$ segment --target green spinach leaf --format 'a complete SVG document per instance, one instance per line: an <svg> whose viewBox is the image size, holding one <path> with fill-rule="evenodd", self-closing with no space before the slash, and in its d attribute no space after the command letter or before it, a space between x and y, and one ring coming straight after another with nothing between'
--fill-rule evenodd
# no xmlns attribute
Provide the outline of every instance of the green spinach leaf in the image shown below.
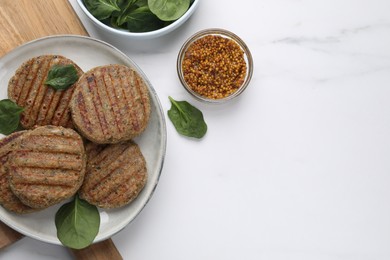
<svg viewBox="0 0 390 260"><path fill-rule="evenodd" d="M136 0L136 3L135 4L139 7L144 6L148 6L148 0Z"/></svg>
<svg viewBox="0 0 390 260"><path fill-rule="evenodd" d="M86 7L91 13L93 16L99 20L103 20L109 18L111 14L115 11L120 11L120 9L118 5L118 0L85 0L83 1Z"/></svg>
<svg viewBox="0 0 390 260"><path fill-rule="evenodd" d="M126 23L128 29L133 32L144 32L156 30L163 27L164 23L164 22L159 19L156 15L151 12L148 6L142 6L135 9L130 10L130 11L119 18L120 20L119 24L124 23Z"/></svg>
<svg viewBox="0 0 390 260"><path fill-rule="evenodd" d="M112 14L112 17L116 19L115 24L116 22L116 26L121 26L125 21L124 16L126 16L126 14L130 12L136 8L135 2L137 2L137 0L130 0L126 1L122 1L119 6L120 8L120 12L116 12Z"/></svg>
<svg viewBox="0 0 390 260"><path fill-rule="evenodd" d="M133 32L146 32L156 30L164 27L175 21L185 13L194 0L84 0L84 4L93 16L105 24L114 28L126 30Z"/></svg>
<svg viewBox="0 0 390 260"><path fill-rule="evenodd" d="M0 101L0 133L6 135L10 134L18 129L19 124L20 120L20 116L24 109L12 101L8 99L5 99Z"/></svg>
<svg viewBox="0 0 390 260"><path fill-rule="evenodd" d="M207 125L204 120L202 112L198 109L190 104L186 101L177 101L170 97L169 98L172 105L170 110L168 110L168 116L172 122L178 132L183 135L190 137L201 138L206 134L207 130Z"/></svg>
<svg viewBox="0 0 390 260"><path fill-rule="evenodd" d="M78 249L84 248L90 245L93 241L98 233L100 224L100 216L97 207L92 205L81 199L76 194L74 200L61 206L55 216L55 223L57 230L57 236L63 245L71 248Z"/></svg>
<svg viewBox="0 0 390 260"><path fill-rule="evenodd" d="M164 21L172 21L177 19L181 17L188 9L190 5L190 0L148 0L148 5L151 11L160 19Z"/></svg>
<svg viewBox="0 0 390 260"><path fill-rule="evenodd" d="M45 84L46 84L52 87L57 90L69 88L68 87L75 83L78 79L78 74L76 68L71 64L67 65L63 65L55 64L57 65L53 65L49 71Z"/></svg>

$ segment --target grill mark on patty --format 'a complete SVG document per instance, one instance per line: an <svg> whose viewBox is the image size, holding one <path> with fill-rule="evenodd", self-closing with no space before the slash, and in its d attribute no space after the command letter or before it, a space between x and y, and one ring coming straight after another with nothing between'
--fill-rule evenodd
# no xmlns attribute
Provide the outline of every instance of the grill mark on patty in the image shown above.
<svg viewBox="0 0 390 260"><path fill-rule="evenodd" d="M107 123L105 120L104 115L101 110L102 106L102 104L99 96L98 91L96 84L95 74L92 74L91 76L87 78L87 81L89 89L92 95L92 101L96 115L98 120L97 120L100 126L103 136L108 136Z"/></svg>
<svg viewBox="0 0 390 260"><path fill-rule="evenodd" d="M111 196L117 197L119 193L117 191L121 187L126 186L124 187L134 186L130 180L135 179L140 179L136 177L139 176L142 171L143 167L141 165L137 165L134 167L131 175L122 173L126 170L119 166L116 168L105 178L96 186L90 191L90 195L92 195L95 199L100 201L105 199Z"/></svg>
<svg viewBox="0 0 390 260"><path fill-rule="evenodd" d="M100 105L96 108L99 112L99 117L101 122L103 133L106 138L110 138L112 135L111 136L111 132L109 129L110 125L107 121L107 116L104 109L105 105L102 101L102 94L103 90L98 87L96 80L97 77L94 78L96 89L96 96L93 96L96 98L97 102Z"/></svg>
<svg viewBox="0 0 390 260"><path fill-rule="evenodd" d="M31 107L33 104L33 100L31 100L32 96L34 96L34 88L37 75L42 66L41 57L39 57L35 60L33 60L31 68L27 77L25 83L22 87L22 91L20 99L21 99L19 105L24 108L24 112L21 115L20 122L24 125L29 125L29 119L28 117L31 111Z"/></svg>
<svg viewBox="0 0 390 260"><path fill-rule="evenodd" d="M58 105L62 103L64 93L68 93L69 91L60 90L56 90L49 86L44 85L46 90L44 95L43 102L41 102L41 107L40 107L38 116L36 121L38 125L45 125L49 124L54 125L65 125L65 123L61 124L61 122L55 122L54 112L58 113ZM54 65L59 64L71 64L77 67L67 60L63 59L58 59L58 56L54 56L51 62L49 69ZM45 78L47 78L47 73Z"/></svg>
<svg viewBox="0 0 390 260"><path fill-rule="evenodd" d="M146 184L147 176L146 162L137 144L132 141L122 143L114 144L104 146L92 143L87 144L86 148L88 160L85 179L79 193L81 198L85 199L90 203L99 207L106 208L117 208L126 205L136 198Z"/></svg>
<svg viewBox="0 0 390 260"><path fill-rule="evenodd" d="M123 129L127 123L127 115L126 117L127 111L131 110L130 109L129 105L129 101L126 95L124 88L122 87L123 88L119 88L117 99L118 102L121 106L119 112L120 110L120 115L123 120L126 120L126 122L122 122L123 124L122 123ZM121 70L115 69L115 79L121 87L122 85L123 87L123 82L120 71ZM123 98L124 102L120 102L120 99Z"/></svg>
<svg viewBox="0 0 390 260"><path fill-rule="evenodd" d="M57 152L65 154L79 154L79 148L82 144L79 140L69 137L63 137L55 136L55 141L53 141L53 136L36 136L32 135L27 142L22 142L20 150L31 151L50 152Z"/></svg>
<svg viewBox="0 0 390 260"><path fill-rule="evenodd" d="M132 76L130 72L132 72L130 70L124 71L123 72L124 68L121 68L121 79L123 83L123 87L124 93L126 97L126 100L128 100L128 103L130 107L134 107L134 102L132 94L130 89L132 88L130 81L129 83L129 78ZM131 109L129 115L130 113L130 121L129 123L134 127L138 126L137 117L136 113L137 113L135 109Z"/></svg>
<svg viewBox="0 0 390 260"><path fill-rule="evenodd" d="M45 121L47 125L50 122L49 117L50 112L49 109L51 106L54 98L55 90L50 87L47 87L46 90L43 101L41 104L37 118L36 123L39 125L45 124Z"/></svg>
<svg viewBox="0 0 390 260"><path fill-rule="evenodd" d="M56 64L66 65L70 64L75 67L79 76L84 72L71 60L59 55L41 55L30 59L22 64L17 70L14 75L10 80L8 86L8 94L9 98L25 109L21 117L21 125L27 129L31 128L35 125L56 125L73 127L69 113L69 105L74 89L74 85L65 90L56 90L51 87L44 84L47 78L49 70Z"/></svg>
<svg viewBox="0 0 390 260"><path fill-rule="evenodd" d="M27 120L28 123L26 125L30 126L31 122L31 121L36 122L40 104L42 99L42 93L45 92L40 89L48 87L44 86L43 81L45 79L48 72L50 68L50 62L47 58L43 58L42 64L35 78L35 81L33 85L32 92L28 98L27 103L33 98L32 105L27 107L24 112L25 118L29 118Z"/></svg>
<svg viewBox="0 0 390 260"><path fill-rule="evenodd" d="M80 187L84 178L86 163L84 148L82 140L79 134L73 130L61 127L49 126L42 126L30 131L23 135L15 148L10 154L7 166L11 174L9 176L9 184L12 191L23 203L33 208L44 208L57 203L74 195Z"/></svg>
<svg viewBox="0 0 390 260"><path fill-rule="evenodd" d="M136 111L141 111L141 113L137 113L138 116L135 118L137 118L136 123L134 126L135 129L140 130L140 122L143 122L145 119L145 110L141 102L142 102L141 97L141 91L140 89L141 87L139 83L138 77L133 70L132 72L131 70L132 77L130 78L131 80L131 85L136 86L130 89L132 92L134 103L135 108L136 106Z"/></svg>
<svg viewBox="0 0 390 260"><path fill-rule="evenodd" d="M20 132L15 132L1 139L0 140L0 149L1 149L12 142L17 138L26 132L24 131L18 131Z"/></svg>
<svg viewBox="0 0 390 260"><path fill-rule="evenodd" d="M51 186L35 184L34 187L34 193L30 192L31 185L27 184L28 185L15 185L14 187L18 189L20 198L22 202L28 204L32 204L34 208L38 209L42 209L55 204L63 200L58 198L67 198L69 193L73 193L73 187L63 186L57 185L59 186ZM25 194L30 194L26 197Z"/></svg>
<svg viewBox="0 0 390 260"><path fill-rule="evenodd" d="M15 185L34 184L38 184L42 185L42 184L50 186L62 186L71 187L75 185L78 181L80 177L77 171L56 169L53 169L49 171L45 168L28 168L20 167L14 172L13 181Z"/></svg>
<svg viewBox="0 0 390 260"><path fill-rule="evenodd" d="M122 90L121 92L117 74L117 70L111 69L111 73L109 75L109 81L112 83L109 90L109 93L111 93L113 102L113 109L115 109L115 113L118 130L121 134L124 130L124 124L125 124L124 120L120 120L124 118L124 111L123 109L126 103L121 100L121 96Z"/></svg>
<svg viewBox="0 0 390 260"><path fill-rule="evenodd" d="M44 120L52 125L56 125L56 126L60 125L58 120L57 118L61 115L61 111L59 111L59 107L63 101L63 97L64 93L66 93L69 91L61 90L55 90L51 87L47 87L47 89L51 89L54 92L51 97L50 105L52 105L46 116L46 118L48 119ZM63 60L62 62L57 60L58 61L54 64L52 66L56 64L60 64L64 64Z"/></svg>
<svg viewBox="0 0 390 260"><path fill-rule="evenodd" d="M58 145L54 142L54 143L46 145L47 144L28 144L22 143L17 151L19 152L28 153L33 152L48 153L46 154L56 153L70 156L79 154L80 152L76 150L77 148L78 147L66 147L67 145L66 144ZM78 142L77 145L79 148L80 144Z"/></svg>
<svg viewBox="0 0 390 260"><path fill-rule="evenodd" d="M57 194L62 194L68 192L68 191L73 189L73 187L66 186L62 185L54 185L38 184L34 184L34 186L38 192L35 192L37 193L29 195L36 200L40 200L42 195L47 196L46 200L52 201L55 200L57 204L58 201L57 196ZM24 194L27 193L31 185L28 183L24 183L26 184L18 184L14 186L16 186L22 191L21 194L22 198ZM36 208L40 208L38 205Z"/></svg>
<svg viewBox="0 0 390 260"><path fill-rule="evenodd" d="M89 190L93 190L101 183L107 178L108 178L111 173L111 172L115 170L121 166L121 160L126 151L126 147L120 147L122 148L118 154L116 149L114 153L110 153L104 152L103 158L101 158L102 156L100 152L95 158L99 158L98 163L98 169L94 163L89 164L88 167L92 166L93 170L89 168L90 172L93 176L86 185L87 189ZM91 157L91 162L97 161L92 158Z"/></svg>
<svg viewBox="0 0 390 260"><path fill-rule="evenodd" d="M124 86L124 82L121 71L125 69L123 68L119 68L119 70L116 70L117 75L117 79L119 82L120 86L122 86L120 89L120 91L122 95L121 97L123 98L125 102L120 102L118 103L123 104L121 111L122 111L121 116L123 119L126 118L126 122L123 122L123 127L124 127L129 124L125 114L127 114L129 110L131 115L130 104L130 103L123 86Z"/></svg>
<svg viewBox="0 0 390 260"><path fill-rule="evenodd" d="M29 71L23 86L22 87L21 91L22 91L20 98L20 105L25 108L27 100L31 93L34 81L37 74L37 72L40 68L42 63L41 62L41 56L40 56L35 59L32 59L31 62L31 66L29 69Z"/></svg>
<svg viewBox="0 0 390 260"><path fill-rule="evenodd" d="M141 122L141 125L145 125L149 116L150 111L148 111L146 104L146 100L143 99L149 94L145 92L144 92L147 88L145 84L138 74L136 74L134 70L133 72L134 76L133 81L134 79L134 84L137 86L134 91L136 92L137 98L136 100L139 111L143 111L140 113L138 113L140 117L138 122ZM139 126L138 124L139 129L141 128L140 124Z"/></svg>
<svg viewBox="0 0 390 260"><path fill-rule="evenodd" d="M145 110L140 101L142 99L149 101L148 89L146 84L140 84L139 80L130 81L127 77L138 77L137 72L126 66L117 64L112 64L91 69L84 74L77 83L75 92L70 105L72 119L74 124L79 131L83 133L86 138L93 142L102 144L106 143L116 143L129 140L140 134L146 127L149 117L149 111L147 115L137 116L138 113L144 114ZM92 126L91 129L87 129L88 123L83 120L82 116L88 112L95 116L89 119ZM144 87L146 92L146 97L140 97L141 92L132 88ZM82 98L84 100L86 111L81 107ZM136 101L131 99L139 99ZM79 93L82 93L82 97Z"/></svg>
<svg viewBox="0 0 390 260"><path fill-rule="evenodd" d="M112 204L114 201L118 201L118 196L122 196L121 201L126 195L127 199L127 200L131 200L135 198L139 193L145 184L143 180L147 177L143 175L142 174L143 168L140 167L140 168L137 172L132 175L130 175L118 185L114 191L110 193L107 193L107 196L106 196L101 199L104 203L108 203ZM132 191L132 193L127 193L128 189Z"/></svg>
<svg viewBox="0 0 390 260"><path fill-rule="evenodd" d="M129 185L128 180L134 177L133 174L124 174L128 171L128 167L123 167L125 164L126 166L131 165L132 167L132 172L139 172L144 168L144 164L136 163L139 159L138 156L131 157L138 149L134 146L127 147L129 146L122 145L118 156L116 148L113 154L110 147L103 153L109 155L106 156L104 162L102 159L99 164L99 170L97 171L94 169L89 172L90 175L93 176L88 182L89 185L86 185L85 188L88 194L96 200L101 200L106 197L111 193L116 190L116 188L122 185Z"/></svg>
<svg viewBox="0 0 390 260"><path fill-rule="evenodd" d="M108 134L109 132L111 136L112 135L117 132L118 132L117 124L115 118L115 113L113 110L113 106L112 101L111 101L107 90L107 86L104 77L105 74L109 74L111 72L105 67L101 67L97 72L95 80L96 80L97 87L99 95L99 98L102 105L102 111L107 124Z"/></svg>
<svg viewBox="0 0 390 260"><path fill-rule="evenodd" d="M140 101L142 108L143 113L142 115L144 120L146 121L150 112L150 107L148 106L148 102L145 97L149 97L149 93L147 93L145 84L138 76L137 79L137 83L139 86L138 90L139 90L140 97Z"/></svg>
<svg viewBox="0 0 390 260"><path fill-rule="evenodd" d="M55 91L60 94L59 102L57 103L55 108L55 112L51 119L52 124L55 125L68 126L70 121L71 121L70 114L70 110L69 108L72 97L75 89L75 84L77 83L74 83L74 84L70 86L65 90L61 90ZM71 64L76 68L78 77L82 76L82 70L75 64L71 63L67 60L61 60L57 63L61 65L66 65Z"/></svg>
<svg viewBox="0 0 390 260"><path fill-rule="evenodd" d="M116 155L114 152L112 155L107 153L102 153L105 148L101 148L100 147L96 148L93 148L99 151L96 151L88 152L88 164L91 165L99 164L99 168L101 168L100 164L102 164L106 161L109 156Z"/></svg>
<svg viewBox="0 0 390 260"><path fill-rule="evenodd" d="M60 102L58 104L56 108L56 112L53 119L53 123L56 125L66 125L70 120L71 122L70 114L70 110L69 108L71 99L75 89L75 82L73 85L69 87L66 91L62 91L61 96Z"/></svg>
<svg viewBox="0 0 390 260"><path fill-rule="evenodd" d="M61 91L56 91L60 93L60 95L59 102L58 102L53 115L52 122L53 125L59 125L61 124L61 120L68 106L68 101L67 103L66 97L73 92L60 90Z"/></svg>
<svg viewBox="0 0 390 260"><path fill-rule="evenodd" d="M25 83L27 77L30 71L31 66L32 66L33 61L32 59L28 61L24 65L23 67L18 69L17 72L21 72L20 73L19 77L13 77L12 80L16 80L16 82L14 82L14 90L12 94L10 95L9 95L11 99L18 103L20 102L20 98L22 93L22 89Z"/></svg>
<svg viewBox="0 0 390 260"><path fill-rule="evenodd" d="M62 96L62 93L59 91L57 91L52 88L47 88L50 90L48 90L51 97L50 105L48 106L47 111L45 118L43 122L43 125L47 125L52 124L52 120L54 116L54 112L55 113Z"/></svg>
<svg viewBox="0 0 390 260"><path fill-rule="evenodd" d="M15 132L0 140L0 191L0 204L8 210L13 212L22 214L31 212L35 210L30 207L23 204L19 199L12 191L10 187L8 179L9 179L9 174L5 167L5 164L8 160L8 156L12 151L18 141L17 138L24 134L27 131L21 131L19 132Z"/></svg>
<svg viewBox="0 0 390 260"><path fill-rule="evenodd" d="M80 91L77 95L76 100L77 106L79 110L79 117L83 122L83 124L88 132L92 132L93 131L92 126L92 122L91 124L90 117L91 119L93 115L90 115L89 117L87 110L85 100L82 92ZM73 113L75 113L74 110Z"/></svg>
<svg viewBox="0 0 390 260"><path fill-rule="evenodd" d="M77 100L79 109L84 113L80 114L81 117L84 122L84 118L88 118L91 127L90 132L91 133L97 130L99 131L99 134L103 135L103 131L99 121L98 114L96 108L96 106L92 97L93 95L90 85L89 86L90 81L94 81L93 77L87 77L85 78L84 79L82 83L81 81L82 86L78 95L78 99Z"/></svg>
<svg viewBox="0 0 390 260"><path fill-rule="evenodd" d="M55 62L55 58L54 60L53 57L46 57L45 59L48 63L46 70L42 73L40 73L41 77L41 81L39 83L39 87L36 95L35 96L34 104L31 111L30 116L33 122L37 123L39 119L41 113L46 111L46 109L42 110L43 104L46 100L45 98L47 92L50 87L46 86L44 83L47 77L48 72Z"/></svg>
<svg viewBox="0 0 390 260"><path fill-rule="evenodd" d="M32 58L25 63L22 67L18 68L14 76L12 77L10 83L11 81L12 86L17 86L12 89L8 89L8 94L16 103L20 104L24 104L24 101L28 93L26 93L25 89L26 85L26 81L29 80L29 76L31 73L32 68L33 64L34 64ZM19 74L23 75L22 76L21 78Z"/></svg>
<svg viewBox="0 0 390 260"><path fill-rule="evenodd" d="M82 159L80 154L61 153L57 151L33 151L29 150L27 151L23 150L19 150L13 153L13 159L10 165L13 169L20 167L26 167L48 169L55 169L82 170Z"/></svg>
<svg viewBox="0 0 390 260"><path fill-rule="evenodd" d="M1 164L5 164L7 160L7 155L8 155L10 151L5 151L7 152L2 152L2 154L0 154L0 160ZM2 167L1 165L0 167Z"/></svg>
<svg viewBox="0 0 390 260"><path fill-rule="evenodd" d="M114 83L113 82L112 75L113 71L112 70L108 70L108 74L104 74L102 75L104 88L106 92L107 98L108 98L111 110L111 115L113 123L112 125L116 126L114 131L116 131L120 133L122 132L120 125L119 113L118 102L116 102L115 97L115 87L113 87Z"/></svg>
<svg viewBox="0 0 390 260"><path fill-rule="evenodd" d="M85 147L85 151L88 157L87 159L89 163L95 163L93 160L97 161L96 160L96 159L105 148L108 145L98 145L94 143L87 143Z"/></svg>
<svg viewBox="0 0 390 260"><path fill-rule="evenodd" d="M113 175L118 175L115 173L119 172L119 175L123 175L123 168L121 168L119 164L115 168L105 174L104 177L97 182L93 186L89 188L88 192L89 196L90 196L94 198L94 200L102 200L100 199L106 195L102 195L102 194L106 194L111 192L111 190L115 190L117 186L117 184L112 182L111 180L113 179Z"/></svg>
<svg viewBox="0 0 390 260"><path fill-rule="evenodd" d="M61 122L61 119L63 115L69 106L69 101L74 89L74 86L70 86L65 90L58 90L55 92L59 93L59 101L56 105L53 116L52 115L51 121L53 125L67 125L63 122ZM62 60L56 63L60 65L65 65L70 64ZM74 65L74 66L77 70L77 66ZM79 74L79 71L76 73Z"/></svg>

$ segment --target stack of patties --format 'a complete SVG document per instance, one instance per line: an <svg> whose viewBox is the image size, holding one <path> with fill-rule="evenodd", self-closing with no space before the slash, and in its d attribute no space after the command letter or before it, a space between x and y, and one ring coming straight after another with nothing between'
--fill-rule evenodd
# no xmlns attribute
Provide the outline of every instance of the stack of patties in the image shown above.
<svg viewBox="0 0 390 260"><path fill-rule="evenodd" d="M135 199L146 184L147 178L146 162L137 144L130 140L143 132L147 126L150 116L150 102L149 93L146 84L136 71L124 65L107 65L94 68L82 75L77 83L70 106L73 121L76 129L91 142L86 145L87 165L85 179L79 193L80 197L92 204L102 208L116 208L126 205Z"/></svg>
<svg viewBox="0 0 390 260"><path fill-rule="evenodd" d="M14 133L4 138L0 144L0 154L2 165L0 168L0 201L4 208L17 213L27 213L49 207L73 196L79 189L83 182L86 165L86 157L83 142L81 137L76 131L58 126L41 126L32 130L28 130Z"/></svg>
<svg viewBox="0 0 390 260"><path fill-rule="evenodd" d="M8 175L8 172L5 166L8 160L8 156L13 150L17 143L19 137L27 131L20 131L11 134L8 136L0 140L0 204L5 208L10 211L21 214L25 213L29 213L35 211L34 209L22 203L17 196L15 196L10 187Z"/></svg>
<svg viewBox="0 0 390 260"><path fill-rule="evenodd" d="M18 213L28 213L49 207L73 196L77 193L91 204L104 208L116 208L124 206L134 200L146 184L147 178L146 162L138 146L132 139L142 133L147 126L150 116L150 103L149 92L145 82L135 70L123 65L107 65L94 68L85 73L71 60L59 55L43 55L31 59L22 64L9 81L8 90L9 98L24 109L21 118L21 126L26 130L14 133L0 140L0 204L8 210ZM66 89L56 90L44 84L49 70L55 64L72 64L76 69L79 77L78 81Z"/></svg>

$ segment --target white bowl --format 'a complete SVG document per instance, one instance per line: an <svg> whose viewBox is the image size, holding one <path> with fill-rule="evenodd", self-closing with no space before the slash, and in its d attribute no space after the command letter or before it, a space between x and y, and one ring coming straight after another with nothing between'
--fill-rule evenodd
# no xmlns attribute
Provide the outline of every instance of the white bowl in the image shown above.
<svg viewBox="0 0 390 260"><path fill-rule="evenodd" d="M156 38L167 34L176 29L186 22L190 16L194 13L199 4L199 0L195 0L185 14L175 21L167 26L160 29L148 32L130 32L126 30L113 28L103 23L94 17L88 10L83 3L83 0L77 0L77 2L83 12L92 22L98 29L107 34L114 36L120 36L129 39L140 39L138 40Z"/></svg>

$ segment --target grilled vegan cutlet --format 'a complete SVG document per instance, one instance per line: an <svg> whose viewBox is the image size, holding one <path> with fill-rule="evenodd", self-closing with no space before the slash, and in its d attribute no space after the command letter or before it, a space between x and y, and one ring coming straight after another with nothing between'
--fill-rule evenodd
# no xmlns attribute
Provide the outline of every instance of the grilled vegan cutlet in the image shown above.
<svg viewBox="0 0 390 260"><path fill-rule="evenodd" d="M116 144L100 145L93 143L86 144L87 162L87 168L83 184L79 191L80 197L92 204L102 208L116 208L124 206L134 200L145 186L147 179L147 173L146 162L137 144L132 141L129 141Z"/></svg>
<svg viewBox="0 0 390 260"><path fill-rule="evenodd" d="M5 166L8 160L8 156L9 154L17 144L19 137L23 135L27 131L20 131L11 134L7 136L0 140L0 204L6 209L13 212L21 214L28 213L36 211L36 210L22 203L19 198L15 196L10 187L8 179L8 173Z"/></svg>
<svg viewBox="0 0 390 260"><path fill-rule="evenodd" d="M41 126L22 135L8 158L7 169L9 173L9 180L10 186L14 194L25 204L33 208L42 209L60 202L65 199L72 197L77 191L83 182L86 164L86 157L83 142L80 135L74 130L56 126Z"/></svg>
<svg viewBox="0 0 390 260"><path fill-rule="evenodd" d="M79 78L83 72L71 59L58 55L42 55L30 59L24 62L16 71L13 77L9 80L8 87L8 98L25 109L21 116L20 124L26 129L30 129L36 125L52 125L68 127L72 127L72 122L69 111L69 104L74 88L74 84L65 90L57 90L44 84L51 67L56 64L65 65L72 64L76 68Z"/></svg>
<svg viewBox="0 0 390 260"><path fill-rule="evenodd" d="M132 69L124 65L113 64L93 68L82 75L77 83L70 105L71 113L74 125L82 135L91 141L99 144L114 143L129 140L143 132L147 125L150 117L150 102L149 91L144 81L138 73Z"/></svg>

